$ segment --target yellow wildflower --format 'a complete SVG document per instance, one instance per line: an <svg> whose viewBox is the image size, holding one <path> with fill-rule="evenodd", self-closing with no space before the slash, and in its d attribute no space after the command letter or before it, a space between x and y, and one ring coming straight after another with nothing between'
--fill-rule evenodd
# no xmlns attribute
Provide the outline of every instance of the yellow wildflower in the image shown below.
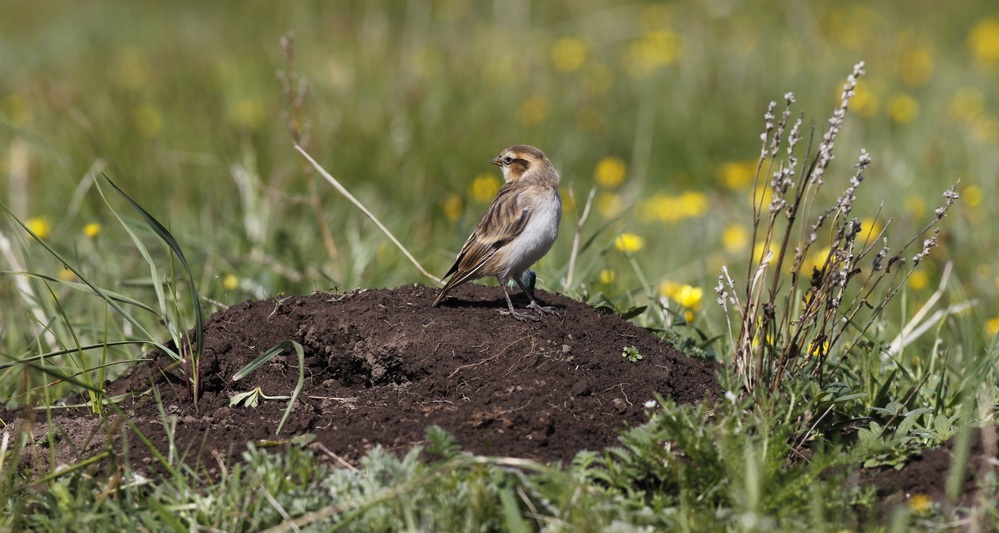
<svg viewBox="0 0 999 533"><path fill-rule="evenodd" d="M442 208L447 219L452 222L456 221L461 215L463 211L463 203L461 197L456 194L450 194L445 197Z"/></svg>
<svg viewBox="0 0 999 533"><path fill-rule="evenodd" d="M749 231L742 225L733 224L726 226L722 234L722 244L727 253L737 253L746 249L749 243Z"/></svg>
<svg viewBox="0 0 999 533"><path fill-rule="evenodd" d="M628 49L624 62L629 71L634 75L647 75L663 67L674 64L678 61L681 43L679 34L667 29L663 29L648 32L644 37L633 42Z"/></svg>
<svg viewBox="0 0 999 533"><path fill-rule="evenodd" d="M663 280L658 286L658 292L661 297L670 298L679 291L682 286L683 285L678 282L667 280Z"/></svg>
<svg viewBox="0 0 999 533"><path fill-rule="evenodd" d="M768 250L763 242L759 242L754 246L753 261L758 263L764 260L768 252L771 252L771 257L765 262L770 263L777 259L776 258L779 248L772 243Z"/></svg>
<svg viewBox="0 0 999 533"><path fill-rule="evenodd" d="M700 309L703 297L703 289L701 288L666 280L660 283L658 287L658 292L661 297L668 298L684 308L696 311Z"/></svg>
<svg viewBox="0 0 999 533"><path fill-rule="evenodd" d="M814 252L805 258L802 265L801 273L806 276L811 276L814 269L817 268L821 269L826 263L831 252L830 248L826 246Z"/></svg>
<svg viewBox="0 0 999 533"><path fill-rule="evenodd" d="M704 193L696 191L683 191L678 198L681 212L684 218L692 218L703 215L707 211L708 205L708 198Z"/></svg>
<svg viewBox="0 0 999 533"><path fill-rule="evenodd" d="M602 269L599 275L599 279L602 284L609 285L613 283L616 279L616 275L614 271L609 269Z"/></svg>
<svg viewBox="0 0 999 533"><path fill-rule="evenodd" d="M222 285L223 289L229 291L237 289L239 286L239 278L233 274L229 274L224 277L222 281Z"/></svg>
<svg viewBox="0 0 999 533"><path fill-rule="evenodd" d="M995 317L986 321L985 328L986 334L991 337L999 334L999 317Z"/></svg>
<svg viewBox="0 0 999 533"><path fill-rule="evenodd" d="M572 72L577 70L585 64L588 54L588 49L586 44L582 39L571 37L568 37L557 40L552 46L550 52L552 63L557 70L565 72Z"/></svg>
<svg viewBox="0 0 999 533"><path fill-rule="evenodd" d="M871 245L879 237L884 229L882 224L877 219L869 218L865 218L860 221L861 227L861 231L858 235L858 242L861 244Z"/></svg>
<svg viewBox="0 0 999 533"><path fill-rule="evenodd" d="M916 291L919 291L927 287L929 280L929 276L924 271L919 270L912 272L907 281L909 288Z"/></svg>
<svg viewBox="0 0 999 533"><path fill-rule="evenodd" d="M903 93L899 93L890 98L887 105L889 117L896 122L903 123L910 123L918 117L920 110L919 104L912 96Z"/></svg>
<svg viewBox="0 0 999 533"><path fill-rule="evenodd" d="M931 497L926 494L918 493L910 497L907 503L908 507L914 512L918 514L923 514L931 510L933 506L933 501Z"/></svg>
<svg viewBox="0 0 999 533"><path fill-rule="evenodd" d="M703 296L703 289L699 287L694 287L686 285L681 289L680 293L675 296L675 300L684 307L695 311L700 309Z"/></svg>
<svg viewBox="0 0 999 533"><path fill-rule="evenodd" d="M101 232L102 228L99 223L87 223L83 228L83 232L85 236L89 238L93 238L97 236Z"/></svg>
<svg viewBox="0 0 999 533"><path fill-rule="evenodd" d="M808 356L823 356L828 354L829 344L828 339L820 343L815 340L810 342L809 347Z"/></svg>
<svg viewBox="0 0 999 533"><path fill-rule="evenodd" d="M619 251L626 253L633 253L643 249L645 241L643 237L633 233L626 232L619 235L614 242L615 248Z"/></svg>
<svg viewBox="0 0 999 533"><path fill-rule="evenodd" d="M491 202L501 187L501 180L492 174L480 174L474 179L470 188L470 195L473 200L478 203L487 203Z"/></svg>
<svg viewBox="0 0 999 533"><path fill-rule="evenodd" d="M967 44L975 61L983 67L992 68L999 66L999 19L995 18L987 18L974 26L969 33L967 40Z"/></svg>
<svg viewBox="0 0 999 533"><path fill-rule="evenodd" d="M748 161L730 162L723 163L719 168L718 176L726 188L734 190L741 189L753 183L758 162L755 160L746 160Z"/></svg>
<svg viewBox="0 0 999 533"><path fill-rule="evenodd" d="M597 163L595 171L595 177L598 184L607 188L614 188L622 184L626 176L626 164L620 158L614 157L605 157Z"/></svg>
<svg viewBox="0 0 999 533"><path fill-rule="evenodd" d="M529 97L522 102L518 109L517 115L523 125L528 126L538 125L548 117L550 110L550 102L546 97L539 95L535 95Z"/></svg>
<svg viewBox="0 0 999 533"><path fill-rule="evenodd" d="M968 185L961 193L961 201L970 207L976 207L981 205L984 196L981 187L977 185Z"/></svg>
<svg viewBox="0 0 999 533"><path fill-rule="evenodd" d="M773 189L767 185L761 183L761 186L755 188L755 192L752 188L747 196L752 206L760 206L765 212L769 212L769 206L773 198Z"/></svg>
<svg viewBox="0 0 999 533"><path fill-rule="evenodd" d="M639 218L644 221L657 220L668 223L672 223L703 215L707 211L708 199L704 193L693 191L686 191L677 196L673 196L659 193L644 201L639 206Z"/></svg>
<svg viewBox="0 0 999 533"><path fill-rule="evenodd" d="M57 273L57 278L63 281L72 282L77 281L77 277L75 273L67 268L60 268Z"/></svg>
<svg viewBox="0 0 999 533"><path fill-rule="evenodd" d="M26 222L26 226L40 239L46 239L51 234L52 224L49 218L44 216L30 217Z"/></svg>
<svg viewBox="0 0 999 533"><path fill-rule="evenodd" d="M866 80L861 79L857 83L854 93L854 97L850 101L849 106L851 110L865 117L870 117L877 113L880 106L879 99ZM839 99L839 92L835 98Z"/></svg>

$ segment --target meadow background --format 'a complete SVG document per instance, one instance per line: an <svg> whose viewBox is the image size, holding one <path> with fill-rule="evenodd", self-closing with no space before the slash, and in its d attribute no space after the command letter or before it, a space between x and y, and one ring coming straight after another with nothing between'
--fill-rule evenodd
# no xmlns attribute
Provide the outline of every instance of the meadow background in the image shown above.
<svg viewBox="0 0 999 533"><path fill-rule="evenodd" d="M150 5L11 2L4 11L0 57L0 168L4 169L3 201L48 239L81 260L98 279L123 280L136 275L130 243L115 231L107 209L89 184L88 171L103 171L170 228L196 267L203 295L227 304L276 294L428 282L345 200L310 173L292 147L289 120L299 125L306 148L383 221L433 273L442 274L498 187L500 176L487 162L507 144L526 143L542 147L560 170L566 207L561 240L537 269L545 288L565 290L566 265L576 220L591 187L598 188L585 238L612 219L572 279L613 297L642 286L614 240L621 233L652 287L669 281L703 291L698 311L710 307L720 265L735 265L747 255L752 184L766 104L793 91L796 111L823 128L847 73L861 59L868 65L838 147L839 180L827 187L832 198L843 188L861 146L875 158L856 213L866 221L893 219L890 235L907 238L927 220L945 188L957 181L964 200L945 225L945 244L910 282L910 306L935 287L943 261L955 261L954 289L980 301L973 311L985 336L999 331L995 301L999 275L992 265L997 242L986 208L996 198L999 131L995 86L999 69L999 21L987 2L957 2L942 19L931 2L844 3L813 5L726 1L665 3L563 2L450 2L243 3ZM308 83L304 104L296 106L279 78L281 72ZM279 39L294 36L294 72L289 68ZM16 302L9 280L1 290Z"/></svg>
<svg viewBox="0 0 999 533"><path fill-rule="evenodd" d="M999 195L999 9L989 0L948 2L945 15L937 2L904 0L877 2L778 2L726 0L659 2L440 0L436 1L151 3L4 2L0 31L0 201L97 284L141 300L154 298L149 268L93 185L102 171L169 228L187 255L208 311L249 299L322 290L428 283L368 220L313 172L292 147L297 140L387 225L432 273L443 274L502 181L488 161L507 145L522 143L540 146L561 172L564 213L561 239L536 269L541 287L626 308L666 296L704 338L719 338L726 326L713 294L722 265L743 273L755 247L750 237L753 182L767 104L793 91L798 112L821 133L854 64L865 60L867 73L856 90L825 189L830 201L846 186L861 147L874 157L853 212L869 227L889 224L888 239L896 248L931 220L944 190L956 182L961 199L943 222L940 244L907 281L904 293L886 312L882 335L888 341L936 289L947 262L954 266L938 308L974 301L959 317L944 317L922 348L905 352L910 364L935 342L956 350L984 350L999 331L998 231L988 210ZM25 297L12 275L0 279L0 350L14 358L37 352L51 301L92 340L102 336L104 302L54 286L58 299ZM9 215L2 218L4 271L29 270L71 282L75 277L40 248ZM582 254L570 281L567 264L577 221L591 189L597 191L582 236L593 243ZM0 372L1 396L19 395L21 374L9 365ZM138 357L140 349L114 349L118 358ZM724 358L723 341L706 346ZM293 37L293 55L281 42Z"/></svg>

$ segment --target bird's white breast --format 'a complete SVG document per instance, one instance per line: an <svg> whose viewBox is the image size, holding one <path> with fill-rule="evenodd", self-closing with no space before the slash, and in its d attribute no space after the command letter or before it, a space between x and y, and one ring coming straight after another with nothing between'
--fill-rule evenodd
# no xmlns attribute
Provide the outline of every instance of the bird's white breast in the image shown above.
<svg viewBox="0 0 999 533"><path fill-rule="evenodd" d="M522 233L507 245L510 259L509 264L508 276L518 276L545 255L557 239L561 217L561 201L557 190L551 190L548 195L536 199L531 206L529 219Z"/></svg>

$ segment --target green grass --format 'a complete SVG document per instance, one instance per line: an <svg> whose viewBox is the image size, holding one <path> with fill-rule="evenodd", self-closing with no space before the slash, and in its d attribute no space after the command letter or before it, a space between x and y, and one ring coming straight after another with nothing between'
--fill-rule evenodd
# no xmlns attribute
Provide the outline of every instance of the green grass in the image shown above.
<svg viewBox="0 0 999 533"><path fill-rule="evenodd" d="M297 141L380 219L432 273L442 274L489 201L480 195L500 178L487 162L504 146L524 142L542 147L560 171L566 207L561 240L536 268L540 286L622 311L649 306L631 319L662 330L688 350L730 362L733 352L725 314L712 297L722 265L742 284L750 256L752 178L767 104L793 91L796 109L821 135L851 66L864 59L867 70L837 142L836 155L816 205L830 205L847 185L862 147L874 157L851 213L863 221L878 219L894 252L927 224L953 183L962 197L942 221L940 242L866 331L829 357L844 362L825 383L792 378L770 404L726 404L710 416L695 408L626 435L620 450L581 459L566 472L466 457L435 465L374 454L362 475L311 469L309 454L259 455L215 485L184 469L166 482L128 481L109 499L108 482L73 473L27 491L11 467L20 442L7 445L0 490L7 498L0 527L62 528L59 520L83 517L96 527L260 529L308 512L333 509L329 518L364 529L405 527L607 529L630 523L659 527L793 529L801 525L856 528L845 506L867 501L863 494L845 494L819 474L825 466L900 462L913 450L995 417L999 274L993 264L999 238L987 208L998 197L999 135L999 11L987 1L950 4L945 17L933 2L801 4L698 2L625 4L589 1L483 3L443 0L429 3L210 4L187 2L158 5L11 2L0 22L0 199L59 255L49 253L8 215L0 223L0 397L50 406L68 391L90 391L93 408L101 410L99 387L155 343L177 336L196 320L177 249L182 249L206 314L246 299L321 289L388 286L427 281L370 221L324 181L292 147ZM102 171L157 220L179 248L161 245L163 234L119 197L98 194ZM596 191L570 285L568 267L578 216L592 188ZM821 440L819 458L807 465L784 465L804 437ZM885 349L924 308L925 331L888 357ZM661 442L674 442L703 469L668 463ZM946 523L956 515L902 516L879 524ZM835 427L864 427L855 440L831 440ZM295 37L293 55L280 42L288 31ZM102 288L110 298L96 297L83 283Z"/></svg>

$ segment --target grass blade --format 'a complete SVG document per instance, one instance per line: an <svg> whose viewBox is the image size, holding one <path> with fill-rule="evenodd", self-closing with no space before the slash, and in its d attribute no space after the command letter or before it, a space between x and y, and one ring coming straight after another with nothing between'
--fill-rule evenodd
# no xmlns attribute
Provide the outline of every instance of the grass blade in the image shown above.
<svg viewBox="0 0 999 533"><path fill-rule="evenodd" d="M192 347L188 341L193 369L189 376L189 380L193 402L197 405L200 391L200 359L203 346L203 316L195 280L181 248L170 232L154 217L130 197L109 178L103 175L105 179L135 210L143 220L166 245L179 260L187 277L189 291L194 313L194 342ZM143 256L149 264L154 280L157 280L156 267L145 248L129 226L123 222L116 212L112 209L114 214L122 224ZM165 298L161 284L155 283L156 291L165 319L167 317ZM181 354L186 351L179 331L170 331ZM103 198L108 202L98 182L98 189ZM177 359L183 359L183 355L178 355Z"/></svg>
<svg viewBox="0 0 999 533"><path fill-rule="evenodd" d="M304 386L304 351L302 347L298 342L287 340L279 343L274 346L242 368L233 375L233 382L246 377L279 354L289 348L293 348L297 354L299 365L299 374L296 386L290 398L289 403L276 429L275 434L280 434L282 428L294 407L297 398Z"/></svg>
<svg viewBox="0 0 999 533"><path fill-rule="evenodd" d="M403 253L410 261L422 274L440 284L440 279L426 271L422 266L410 253L376 217L330 174L322 167L300 146L296 144L295 149L300 152L319 173L339 192L367 216Z"/></svg>
<svg viewBox="0 0 999 533"><path fill-rule="evenodd" d="M195 316L195 334L194 353L196 357L200 356L203 342L203 319L199 296L195 284L195 280L181 248L170 232L156 219L130 197L109 178L104 174L103 176L108 182L138 213L149 226L171 250L178 258L187 275L190 294Z"/></svg>
<svg viewBox="0 0 999 533"><path fill-rule="evenodd" d="M31 235L34 240L53 256L62 263L65 268L71 272L96 294L100 297L147 338L154 339L151 333L144 328L142 324L125 311L113 297L108 292L92 283L62 255L42 239L14 214L5 203L0 202L0 206L27 232ZM151 343L166 353L178 359L178 355L164 344L154 341Z"/></svg>

